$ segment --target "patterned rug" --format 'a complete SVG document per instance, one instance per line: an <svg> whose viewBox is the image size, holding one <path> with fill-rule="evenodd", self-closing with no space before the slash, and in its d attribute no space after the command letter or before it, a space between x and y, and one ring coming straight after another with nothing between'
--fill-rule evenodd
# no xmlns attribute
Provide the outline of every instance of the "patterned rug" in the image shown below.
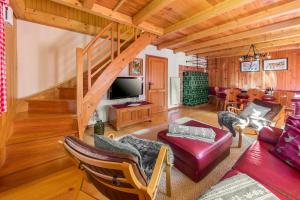
<svg viewBox="0 0 300 200"><path fill-rule="evenodd" d="M243 144L241 148L236 148L238 137L233 138L233 143L230 155L224 160L213 170L203 179L199 182L195 183L173 166L171 178L172 193L172 197L170 198L166 196L165 187L166 182L164 173L161 178L157 195L156 200L167 200L171 199L178 200L191 200L196 199L213 185L217 183L223 176L234 164L246 149L255 141L256 137L254 136L243 135ZM146 130L142 130L132 133L136 136L142 138L153 139L155 140L158 131L166 129L168 125L162 125L155 127L155 131L150 133ZM191 118L186 117L175 120L175 123L181 124L193 119Z"/></svg>

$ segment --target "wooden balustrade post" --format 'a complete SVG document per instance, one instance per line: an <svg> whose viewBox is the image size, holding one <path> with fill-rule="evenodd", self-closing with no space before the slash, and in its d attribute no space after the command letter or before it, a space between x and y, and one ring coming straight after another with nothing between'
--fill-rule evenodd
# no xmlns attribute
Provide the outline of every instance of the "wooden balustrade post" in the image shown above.
<svg viewBox="0 0 300 200"><path fill-rule="evenodd" d="M120 33L121 35L120 30L120 25L121 24L117 23L117 54L120 55L121 42L120 39L121 38Z"/></svg>
<svg viewBox="0 0 300 200"><path fill-rule="evenodd" d="M138 34L137 33L138 29L136 28L134 28L134 40L137 40Z"/></svg>
<svg viewBox="0 0 300 200"><path fill-rule="evenodd" d="M82 117L83 111L83 49L79 48L77 48L76 51L76 59L77 77L77 116L79 133L79 137L82 141L83 137L84 130L83 123L83 115Z"/></svg>
<svg viewBox="0 0 300 200"><path fill-rule="evenodd" d="M87 50L87 55L88 71L88 91L90 91L91 87L91 81L92 77L91 77L92 61L92 54L93 50L92 47Z"/></svg>
<svg viewBox="0 0 300 200"><path fill-rule="evenodd" d="M113 61L114 57L114 34L113 25L111 28L111 61Z"/></svg>

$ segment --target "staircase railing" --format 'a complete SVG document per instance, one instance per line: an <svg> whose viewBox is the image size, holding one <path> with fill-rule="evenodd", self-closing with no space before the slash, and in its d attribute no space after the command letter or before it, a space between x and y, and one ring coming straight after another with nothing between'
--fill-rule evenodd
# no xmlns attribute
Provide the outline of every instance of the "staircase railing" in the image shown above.
<svg viewBox="0 0 300 200"><path fill-rule="evenodd" d="M141 35L142 31L134 27L131 27L114 22L112 22L100 31L101 32L96 36L88 43L84 49L77 48L76 52L77 66L77 111L79 134L81 139L85 128L84 127L83 118L82 116L84 111L83 108L83 104L87 95L93 95L89 94L94 84L97 79L108 66L112 63L114 59L122 53L126 48L129 45L136 40Z"/></svg>

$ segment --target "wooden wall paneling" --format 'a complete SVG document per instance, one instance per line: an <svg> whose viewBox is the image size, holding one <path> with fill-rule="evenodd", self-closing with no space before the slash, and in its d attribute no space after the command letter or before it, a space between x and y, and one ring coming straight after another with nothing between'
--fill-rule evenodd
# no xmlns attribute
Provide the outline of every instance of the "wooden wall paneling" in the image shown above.
<svg viewBox="0 0 300 200"><path fill-rule="evenodd" d="M16 103L16 93L17 77L16 73L17 67L16 59L17 55L16 50L17 50L16 41L16 20L14 17L14 26L9 25L5 23L6 47L6 55L7 77L7 107L8 113L3 113L0 117L0 168L4 164L6 155L5 145L8 138L12 132L12 122L15 115Z"/></svg>
<svg viewBox="0 0 300 200"><path fill-rule="evenodd" d="M257 87L263 89L267 87L274 87L279 90L300 90L300 79L297 77L300 77L300 49L294 50L282 51L271 53L271 56L273 59L278 58L288 58L288 70L280 71L263 71L263 63L261 60L260 72L240 72L240 62L237 56L219 58L215 58L209 59L209 65L208 69L209 75L209 85L215 87L213 86L224 87L234 87L245 88L245 89ZM276 85L271 84L275 81Z"/></svg>

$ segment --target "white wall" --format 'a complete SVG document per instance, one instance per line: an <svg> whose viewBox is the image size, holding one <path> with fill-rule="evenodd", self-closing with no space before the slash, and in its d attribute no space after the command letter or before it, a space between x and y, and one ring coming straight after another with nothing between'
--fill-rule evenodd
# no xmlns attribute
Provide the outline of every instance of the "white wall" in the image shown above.
<svg viewBox="0 0 300 200"><path fill-rule="evenodd" d="M82 47L90 41L92 37L88 35L78 33L56 28L20 20L17 20L17 53L18 75L18 90L17 94L18 98L26 97L42 91L75 77L76 73L76 47Z"/></svg>
<svg viewBox="0 0 300 200"><path fill-rule="evenodd" d="M55 86L74 77L76 74L76 48L83 47L91 40L91 36L56 28L19 20L17 20L18 29L17 30L17 42L18 54L17 58L18 66L18 98L26 97L37 93ZM153 55L168 58L168 82L170 82L170 77L178 77L179 73L179 65L186 65L186 60L191 59L182 53L174 54L172 50L167 49L159 50L153 45L149 45L136 57L144 59L144 68L146 55ZM139 98L124 99L118 100L108 100L105 94L97 109L101 118L105 121L107 120L107 111L108 105L123 103L130 101L144 100L145 96L143 95ZM120 74L119 76L128 76L128 65ZM174 107L175 106L170 104L170 99L168 97L168 108ZM168 96L170 97L170 84L168 84Z"/></svg>

